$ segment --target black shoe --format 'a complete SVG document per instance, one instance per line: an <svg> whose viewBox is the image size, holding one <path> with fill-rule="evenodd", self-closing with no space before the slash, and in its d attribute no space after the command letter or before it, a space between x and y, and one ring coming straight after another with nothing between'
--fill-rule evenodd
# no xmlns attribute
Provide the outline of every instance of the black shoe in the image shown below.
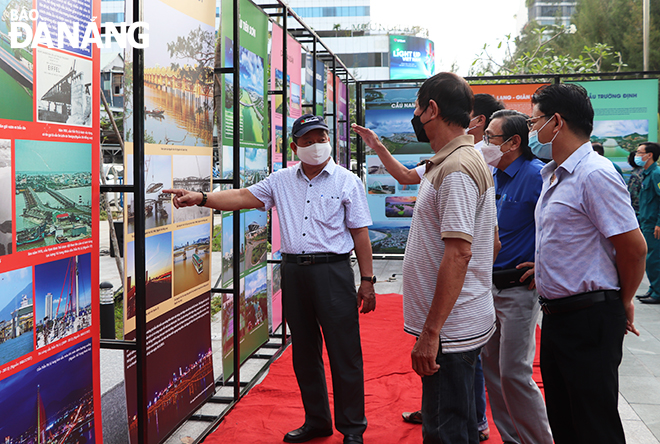
<svg viewBox="0 0 660 444"><path fill-rule="evenodd" d="M636 295L636 298L641 300L642 298L646 298L651 296L653 294L653 290L651 289L649 289L645 294L641 295Z"/></svg>
<svg viewBox="0 0 660 444"><path fill-rule="evenodd" d="M325 437L330 436L334 433L332 429L321 429L312 427L305 424L303 426L286 434L283 441L289 443L301 443L306 442L318 437Z"/></svg>
<svg viewBox="0 0 660 444"><path fill-rule="evenodd" d="M350 434L348 434L344 436L343 444L363 444L363 439L362 435Z"/></svg>
<svg viewBox="0 0 660 444"><path fill-rule="evenodd" d="M649 297L641 298L640 297L639 301L645 304L660 304L660 298L655 298L651 296L647 296Z"/></svg>

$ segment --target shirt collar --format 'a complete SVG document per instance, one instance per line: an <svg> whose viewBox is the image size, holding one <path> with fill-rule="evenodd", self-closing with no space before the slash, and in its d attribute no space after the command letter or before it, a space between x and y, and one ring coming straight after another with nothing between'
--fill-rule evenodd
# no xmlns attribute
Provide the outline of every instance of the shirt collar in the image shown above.
<svg viewBox="0 0 660 444"><path fill-rule="evenodd" d="M330 159L319 175L325 172L330 175L333 175L337 166L331 156ZM297 174L298 174L302 177L306 177L302 168L302 162L299 162L293 167L297 169L296 175Z"/></svg>
<svg viewBox="0 0 660 444"><path fill-rule="evenodd" d="M524 155L521 155L513 161L505 170L498 170L498 172L501 172L505 174L510 177L514 177L519 170L522 166L525 161L526 160Z"/></svg>
<svg viewBox="0 0 660 444"><path fill-rule="evenodd" d="M448 143L439 150L432 158L427 161L426 166L427 173L432 168L437 165L441 164L446 158L456 150L461 147L466 146L474 147L474 137L471 135L462 135L455 138Z"/></svg>
<svg viewBox="0 0 660 444"><path fill-rule="evenodd" d="M644 169L643 172L644 175L648 175L649 174L657 168L659 168L658 167L657 163L654 162L648 169Z"/></svg>
<svg viewBox="0 0 660 444"><path fill-rule="evenodd" d="M576 150L558 167L554 159L546 165L541 171L542 176L544 179L559 169L565 170L568 174L572 174L579 163L587 156L594 152L590 140L582 145Z"/></svg>

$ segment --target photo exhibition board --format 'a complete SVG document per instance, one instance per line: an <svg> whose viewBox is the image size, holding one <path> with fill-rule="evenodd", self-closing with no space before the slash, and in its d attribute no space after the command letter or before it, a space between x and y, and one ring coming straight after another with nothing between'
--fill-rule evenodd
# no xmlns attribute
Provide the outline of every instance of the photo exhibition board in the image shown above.
<svg viewBox="0 0 660 444"><path fill-rule="evenodd" d="M233 40L233 0L222 0L220 36L222 67L233 67L234 51L239 51L240 103L238 113L234 108L234 80L232 74L222 75L222 112L223 179L231 179L239 173L241 188L246 188L266 178L269 173L268 156L268 80L267 75L269 59L268 52L268 16L249 0L240 0L240 34L239 45L235 46ZM222 263L221 280L223 288L232 288L238 284L240 296L238 301L234 301L233 294L223 294L222 312L223 374L225 381L234 373L234 348L233 344L234 322L238 322L241 363L269 339L267 263L268 241L268 213L258 210L240 211L239 220L234 220L233 212L222 212ZM239 149L240 171L233 171L234 153L233 124L240 125ZM240 283L233 282L233 254L240 254ZM233 224L239 224L241 236L238 245L234 245ZM239 303L240 320L233 317L233 303Z"/></svg>
<svg viewBox="0 0 660 444"><path fill-rule="evenodd" d="M183 0L143 0L143 20L149 24L149 46L144 49L144 135L145 233L135 233L135 196L126 192L124 202L124 329L125 339L135 339L135 302L138 297L146 298L147 344L148 444L162 442L215 392L212 356L210 324L212 213L210 209L195 206L175 209L170 194L163 193L164 189L178 188L198 192L211 192L213 152L213 88L212 79L215 45L215 2L210 0L187 2ZM126 50L125 150L124 154L126 183L132 183L134 173L132 51ZM129 351L124 354L128 420L131 443L137 443L137 380L135 351ZM146 294L136 294L135 260L144 260L146 269ZM145 235L145 258L135 258L135 239Z"/></svg>
<svg viewBox="0 0 660 444"><path fill-rule="evenodd" d="M283 152L287 153L287 167L291 167L300 162L290 146L293 140L291 135L293 122L308 110L303 111L303 93L301 60L302 52L302 47L296 40L287 33L287 53L285 57L283 50L283 31L281 26L274 23L272 29L271 51L270 58L270 89L277 91L287 91L287 116L283 116L283 94L276 94L272 96L271 115L271 149L272 171L277 171L283 167ZM280 282L280 264L274 264L270 267L272 271L271 288L271 330L277 329L282 321L282 298ZM271 242L273 259L281 259L281 238L277 208L272 208L271 213ZM285 58L287 64L287 78L285 83L283 77L283 66ZM284 125L286 125L287 141L283 140Z"/></svg>
<svg viewBox="0 0 660 444"><path fill-rule="evenodd" d="M624 177L628 175L632 168L627 161L629 153L635 151L639 144L647 141L658 142L658 79L637 79L635 80L618 80L577 82L587 90L594 109L594 127L590 139L592 143L598 142L603 144L604 155L622 169L624 173Z"/></svg>
<svg viewBox="0 0 660 444"><path fill-rule="evenodd" d="M102 442L99 336L99 183L100 59L98 46L90 43L74 48L58 36L56 24L78 25L83 31L91 21L100 27L101 0L72 0L65 9L57 2L49 0L34 1L0 1L0 34L0 162L0 329L0 426L4 442ZM6 37L17 21L29 29L45 29L53 44L30 43L20 49Z"/></svg>
<svg viewBox="0 0 660 444"><path fill-rule="evenodd" d="M374 254L400 254L404 253L419 185L401 185L387 171L375 152L365 146L367 200L369 204L373 225L368 229ZM434 153L428 143L421 143L417 141L411 122L417 97L418 86L406 88L368 88L364 89L365 111L365 126L374 131L393 156L407 168L414 168L422 162L432 157ZM503 102L507 108L516 109L527 114L531 113L531 95L542 84L498 84L496 85L471 85L474 92L491 94Z"/></svg>

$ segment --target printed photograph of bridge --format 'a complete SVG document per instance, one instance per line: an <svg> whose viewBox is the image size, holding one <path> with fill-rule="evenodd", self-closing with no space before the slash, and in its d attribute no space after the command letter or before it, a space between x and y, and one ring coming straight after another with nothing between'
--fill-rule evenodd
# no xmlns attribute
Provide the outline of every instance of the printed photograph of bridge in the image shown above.
<svg viewBox="0 0 660 444"><path fill-rule="evenodd" d="M147 310L171 298L172 294L172 236L171 231L147 237L145 241L146 259L146 304ZM125 316L125 320L135 317L135 299L136 295L135 278L134 243L129 241L126 245L125 258L126 263L125 270L126 278Z"/></svg>
<svg viewBox="0 0 660 444"><path fill-rule="evenodd" d="M15 181L16 187L15 204L16 233L15 238L17 251L22 251L89 238L92 232L91 223L92 188L91 165L91 144L22 140L15 140Z"/></svg>
<svg viewBox="0 0 660 444"><path fill-rule="evenodd" d="M2 433L4 443L78 443L95 444L95 434L92 357L91 338L90 338L0 381L0 392L5 400L12 400L0 403L0 416L3 420Z"/></svg>
<svg viewBox="0 0 660 444"><path fill-rule="evenodd" d="M210 277L210 243L211 229L208 223L185 228L173 232L173 284L175 296L208 281Z"/></svg>
<svg viewBox="0 0 660 444"><path fill-rule="evenodd" d="M171 196L162 192L162 190L171 188L172 180L172 157L159 155L145 155L144 165L145 183L145 226L147 230L167 225L171 223L172 219L172 211ZM134 199L132 193L126 193L126 212L128 221L127 228L129 233L134 233ZM126 177L133 177L133 155L127 155Z"/></svg>
<svg viewBox="0 0 660 444"><path fill-rule="evenodd" d="M30 44L25 48L12 48L9 33L11 25L11 13L14 12L20 16L25 16L33 7L32 1L24 0L0 0L0 89L2 93L2 100L0 100L0 119L8 119L33 122L33 49ZM18 41L23 42L19 37Z"/></svg>
<svg viewBox="0 0 660 444"><path fill-rule="evenodd" d="M7 139L0 139L0 202L12 202L12 181L13 183L11 164L11 140ZM13 238L12 225L13 217L11 205L0 205L0 256L13 253Z"/></svg>
<svg viewBox="0 0 660 444"><path fill-rule="evenodd" d="M212 156L175 155L172 162L173 174L173 188L181 188L193 191L203 191L207 193L211 191L211 180ZM211 210L207 208L194 206L176 209L173 209L173 221L176 223L208 217L210 216Z"/></svg>
<svg viewBox="0 0 660 444"><path fill-rule="evenodd" d="M213 137L213 91L212 74L215 42L213 25L202 21L187 12L185 2L164 2L157 0L144 0L144 10L148 12L143 19L149 24L149 46L144 53L144 90L145 118L144 125L145 139L147 143L189 146L211 146ZM124 120L130 133L126 138L131 142L133 132L131 115L127 115ZM132 64L128 64L127 70L132 72ZM213 14L215 7L209 7L209 12Z"/></svg>
<svg viewBox="0 0 660 444"><path fill-rule="evenodd" d="M92 299L91 278L91 253L48 262L35 266L34 276L35 298L35 319L37 339L37 348L42 348L79 331L91 326Z"/></svg>
<svg viewBox="0 0 660 444"><path fill-rule="evenodd" d="M10 271L0 274L0 284L3 289L0 293L0 365L3 365L33 351L34 327L32 267L29 267Z"/></svg>
<svg viewBox="0 0 660 444"><path fill-rule="evenodd" d="M37 48L36 66L37 80L35 91L37 98L37 120L41 122L47 122L88 127L92 127L92 94L95 85L92 85L92 61L47 49Z"/></svg>

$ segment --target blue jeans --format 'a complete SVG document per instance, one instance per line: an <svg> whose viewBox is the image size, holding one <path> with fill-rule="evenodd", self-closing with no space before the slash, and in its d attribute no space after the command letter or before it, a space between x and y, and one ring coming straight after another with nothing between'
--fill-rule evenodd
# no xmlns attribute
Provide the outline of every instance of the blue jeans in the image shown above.
<svg viewBox="0 0 660 444"><path fill-rule="evenodd" d="M433 375L423 377L422 414L423 421L422 428L424 444L479 444L474 388L476 364L481 348L463 353L450 353L444 354L440 350L435 361L440 365L440 370Z"/></svg>
<svg viewBox="0 0 660 444"><path fill-rule="evenodd" d="M482 366L482 361L479 355L477 362L475 372L475 385L474 390L476 406L476 410L478 431L481 432L489 428L486 412L486 400L485 381Z"/></svg>

